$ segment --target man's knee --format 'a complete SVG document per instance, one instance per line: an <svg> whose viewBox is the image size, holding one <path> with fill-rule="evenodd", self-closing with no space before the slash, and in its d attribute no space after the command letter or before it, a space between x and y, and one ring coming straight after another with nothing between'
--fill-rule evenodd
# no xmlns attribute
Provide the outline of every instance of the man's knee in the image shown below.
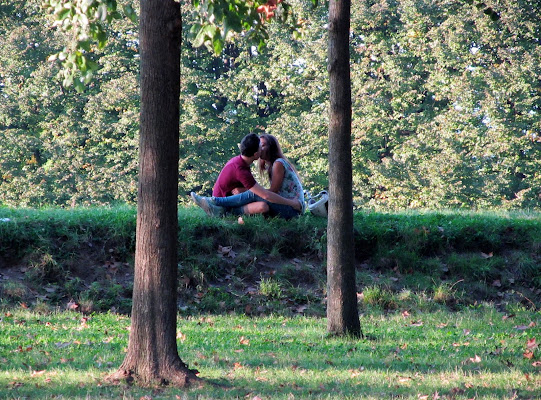
<svg viewBox="0 0 541 400"><path fill-rule="evenodd" d="M265 213L269 211L269 207L267 203L265 202L255 202L253 203L247 204L244 208L245 215L246 214L260 214Z"/></svg>

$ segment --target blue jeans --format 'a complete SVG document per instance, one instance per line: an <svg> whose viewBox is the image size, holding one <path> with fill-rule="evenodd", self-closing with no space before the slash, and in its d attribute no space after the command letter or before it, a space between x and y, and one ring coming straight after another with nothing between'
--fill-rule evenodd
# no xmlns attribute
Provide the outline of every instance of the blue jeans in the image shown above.
<svg viewBox="0 0 541 400"><path fill-rule="evenodd" d="M231 213L235 215L244 215L243 206L250 203L260 201L265 201L261 198L249 190L242 193L235 195L224 197L212 197L214 204L225 208L227 213Z"/></svg>
<svg viewBox="0 0 541 400"><path fill-rule="evenodd" d="M287 220L300 215L300 212L294 209L293 207L285 205L273 203L265 200L249 190L240 194L224 197L211 197L215 205L223 207L226 209L226 213L230 213L236 215L244 215L243 206L250 203L260 201L265 201L269 206L269 216L283 218Z"/></svg>
<svg viewBox="0 0 541 400"><path fill-rule="evenodd" d="M274 217L279 217L288 220L292 218L296 217L300 215L300 211L295 210L292 206L285 205L273 203L268 202L269 208L269 216Z"/></svg>

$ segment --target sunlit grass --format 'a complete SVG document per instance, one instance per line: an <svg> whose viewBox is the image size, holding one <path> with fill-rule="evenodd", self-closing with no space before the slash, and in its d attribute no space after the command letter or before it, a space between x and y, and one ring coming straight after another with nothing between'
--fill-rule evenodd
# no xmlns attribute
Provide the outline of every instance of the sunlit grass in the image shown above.
<svg viewBox="0 0 541 400"><path fill-rule="evenodd" d="M532 339L540 340L541 313L519 309L515 315L503 315L489 305L456 313L440 312L411 314L398 310L393 314L377 313L361 316L361 323L366 339L328 337L325 330L327 320L318 318L273 316L253 318L240 315L179 318L177 337L180 357L192 368L196 368L207 383L204 387L185 390L174 388L144 389L126 385L110 386L103 379L121 364L127 344L129 319L115 314L96 314L86 318L77 313L67 312L40 315L23 310L3 311L0 326L0 398L119 398L138 399L144 396L154 399L184 398L189 399L255 399L288 399L315 398L322 399L391 398L396 395L406 399L428 398L488 399L537 398L541 390L539 349L532 345ZM531 358L526 357L529 342L533 354Z"/></svg>

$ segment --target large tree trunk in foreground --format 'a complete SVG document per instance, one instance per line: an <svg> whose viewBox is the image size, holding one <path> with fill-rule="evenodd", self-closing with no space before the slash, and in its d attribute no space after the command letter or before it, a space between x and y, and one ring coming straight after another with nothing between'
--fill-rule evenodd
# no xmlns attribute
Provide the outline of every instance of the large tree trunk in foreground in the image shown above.
<svg viewBox="0 0 541 400"><path fill-rule="evenodd" d="M141 0L140 23L141 88L139 179L134 286L130 336L127 354L119 370L111 376L111 380L128 380L143 385L168 384L184 386L197 379L193 371L189 370L178 356L176 339L177 293L177 242L178 220L177 208L178 182L180 63L181 25L180 5L173 0Z"/></svg>
<svg viewBox="0 0 541 400"><path fill-rule="evenodd" d="M349 57L350 0L331 0L329 4L329 26L328 67L330 86L329 160L329 210L327 234L328 243L327 248L327 329L330 334L360 336L361 331L358 313L355 279L353 221L352 178L351 139L351 87Z"/></svg>

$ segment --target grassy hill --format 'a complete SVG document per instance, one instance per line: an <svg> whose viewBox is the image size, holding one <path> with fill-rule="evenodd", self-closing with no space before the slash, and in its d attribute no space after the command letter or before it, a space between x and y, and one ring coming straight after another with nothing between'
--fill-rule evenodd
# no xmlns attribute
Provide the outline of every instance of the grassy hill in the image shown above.
<svg viewBox="0 0 541 400"><path fill-rule="evenodd" d="M434 212L377 213L358 210L355 214L355 247L359 305L361 312L374 308L386 311L399 309L433 311L441 308L454 309L489 302L503 308L520 306L537 309L541 303L541 244L540 215L536 213ZM291 222L257 217L244 218L244 224L239 224L236 218L209 218L200 210L192 207L179 210L179 311L184 314L238 312L250 315L325 315L325 296L326 220L307 214ZM69 308L85 312L112 310L122 313L130 312L135 240L135 209L127 207L108 208L46 209L41 210L0 208L0 306L20 305L36 309Z"/></svg>

